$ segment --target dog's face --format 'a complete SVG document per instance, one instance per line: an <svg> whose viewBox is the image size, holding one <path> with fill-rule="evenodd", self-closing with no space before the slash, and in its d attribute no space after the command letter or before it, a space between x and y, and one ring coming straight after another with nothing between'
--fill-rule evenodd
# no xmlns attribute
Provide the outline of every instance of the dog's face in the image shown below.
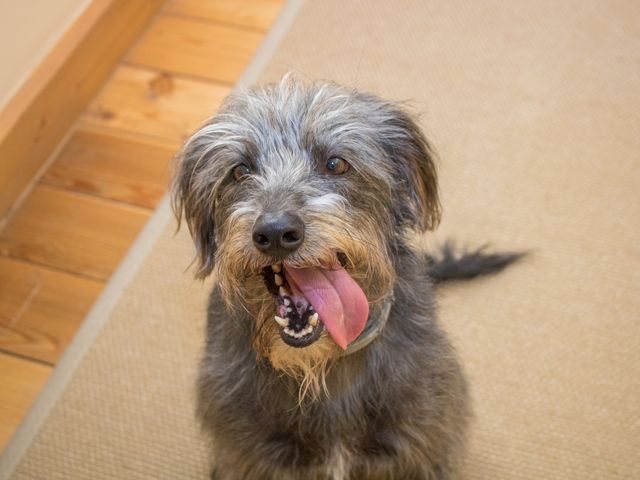
<svg viewBox="0 0 640 480"><path fill-rule="evenodd" d="M214 273L228 307L244 306L256 320L254 346L278 368L293 372L306 370L336 355L360 334L370 313L394 287L394 255L407 232L428 230L438 222L439 212L435 171L429 146L415 123L398 105L330 83L303 84L288 77L278 84L229 96L216 116L187 141L180 156L174 188L174 205L179 216L183 212L197 246L200 278Z"/></svg>

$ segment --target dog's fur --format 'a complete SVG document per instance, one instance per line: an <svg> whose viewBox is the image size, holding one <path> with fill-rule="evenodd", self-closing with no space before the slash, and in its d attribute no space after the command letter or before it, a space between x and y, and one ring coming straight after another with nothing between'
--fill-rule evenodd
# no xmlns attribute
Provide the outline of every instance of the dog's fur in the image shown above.
<svg viewBox="0 0 640 480"><path fill-rule="evenodd" d="M205 429L212 435L215 467L212 478L224 480L452 479L462 459L469 408L466 382L451 345L437 323L434 308L433 280L467 277L504 267L514 256L483 257L479 252L448 263L431 259L412 247L415 236L435 227L441 217L432 150L414 120L399 105L331 83L306 84L288 76L279 83L230 95L214 118L187 141L181 153L174 183L174 207L179 217L184 216L197 246L198 277L214 274L217 282L210 298L206 350L200 369L198 414ZM301 247L284 259L289 265L333 268L339 260L364 291L370 304L371 319L379 315L383 301L393 301L388 320L380 335L366 348L346 356L327 334L305 349L285 345L274 320L274 303L260 272L280 259L261 253L252 242L252 227L261 213L295 211L305 223L305 240ZM329 175L322 169L328 158L339 156L352 167L342 176ZM239 163L248 166L252 174L237 182L232 172Z"/></svg>

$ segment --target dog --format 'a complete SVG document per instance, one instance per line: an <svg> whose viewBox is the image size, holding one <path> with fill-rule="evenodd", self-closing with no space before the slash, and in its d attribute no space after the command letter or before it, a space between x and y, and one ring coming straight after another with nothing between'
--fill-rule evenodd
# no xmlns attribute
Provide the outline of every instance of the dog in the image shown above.
<svg viewBox="0 0 640 480"><path fill-rule="evenodd" d="M440 281L471 277L500 270L519 257L514 254L484 254L481 250L457 257L448 246L439 258L423 254L414 240L438 225L441 214L433 150L413 118L401 105L330 82L308 83L287 75L281 82L230 94L214 117L187 141L178 156L172 199L178 222L185 219L196 246L197 277L215 276L215 284L209 300L205 355L200 366L197 413L204 429L211 437L214 465L213 480L454 479L463 460L470 409L467 383L453 349L436 320L434 288Z"/></svg>

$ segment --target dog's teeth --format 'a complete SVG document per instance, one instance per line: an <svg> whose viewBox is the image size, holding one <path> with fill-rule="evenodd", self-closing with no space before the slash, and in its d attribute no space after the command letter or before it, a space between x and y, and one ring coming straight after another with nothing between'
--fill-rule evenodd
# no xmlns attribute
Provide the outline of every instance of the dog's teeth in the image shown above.
<svg viewBox="0 0 640 480"><path fill-rule="evenodd" d="M274 277L275 282L276 286L282 286L284 282L282 276L278 274L275 274Z"/></svg>
<svg viewBox="0 0 640 480"><path fill-rule="evenodd" d="M308 325L302 332L305 336L308 335L313 332L313 327L310 325Z"/></svg>
<svg viewBox="0 0 640 480"><path fill-rule="evenodd" d="M295 332L289 328L287 327L285 327L284 330L285 333L290 336L295 336Z"/></svg>
<svg viewBox="0 0 640 480"><path fill-rule="evenodd" d="M291 303L289 299L287 298L284 299L284 304L285 306L289 306Z"/></svg>
<svg viewBox="0 0 640 480"><path fill-rule="evenodd" d="M286 311L290 313L294 310L290 307L287 307L286 310Z"/></svg>
<svg viewBox="0 0 640 480"><path fill-rule="evenodd" d="M313 327L317 326L318 322L318 313L314 313L314 314L310 316L308 321L311 326Z"/></svg>
<svg viewBox="0 0 640 480"><path fill-rule="evenodd" d="M280 273L282 268L281 264L275 264L271 266L271 267L274 273Z"/></svg>
<svg viewBox="0 0 640 480"><path fill-rule="evenodd" d="M275 320L279 325L283 327L287 327L289 322L287 321L289 320L278 316L274 316Z"/></svg>
<svg viewBox="0 0 640 480"><path fill-rule="evenodd" d="M288 295L288 291L282 286L280 286L279 289L279 295L282 296L286 296Z"/></svg>

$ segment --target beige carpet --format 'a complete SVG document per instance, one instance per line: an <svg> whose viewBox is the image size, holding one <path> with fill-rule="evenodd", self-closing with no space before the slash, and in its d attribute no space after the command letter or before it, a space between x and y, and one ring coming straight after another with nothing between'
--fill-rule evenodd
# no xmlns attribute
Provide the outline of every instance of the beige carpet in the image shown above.
<svg viewBox="0 0 640 480"><path fill-rule="evenodd" d="M640 4L636 1L401 1L306 1L287 32L287 20L296 12L294 3L244 80L256 79L270 80L293 68L310 78L329 78L377 92L386 97L412 101L439 152L445 218L437 237L452 236L475 246L488 240L500 247L531 250L533 255L501 276L444 289L441 296L441 318L459 350L471 380L476 414L466 475L470 479L640 479ZM192 249L186 234L172 235L173 224L164 203L87 322L48 389L3 457L0 477L16 479L159 479L206 478L209 460L193 416L193 377L202 342L203 309L208 286L192 282L185 271ZM269 57L280 32L285 38Z"/></svg>

